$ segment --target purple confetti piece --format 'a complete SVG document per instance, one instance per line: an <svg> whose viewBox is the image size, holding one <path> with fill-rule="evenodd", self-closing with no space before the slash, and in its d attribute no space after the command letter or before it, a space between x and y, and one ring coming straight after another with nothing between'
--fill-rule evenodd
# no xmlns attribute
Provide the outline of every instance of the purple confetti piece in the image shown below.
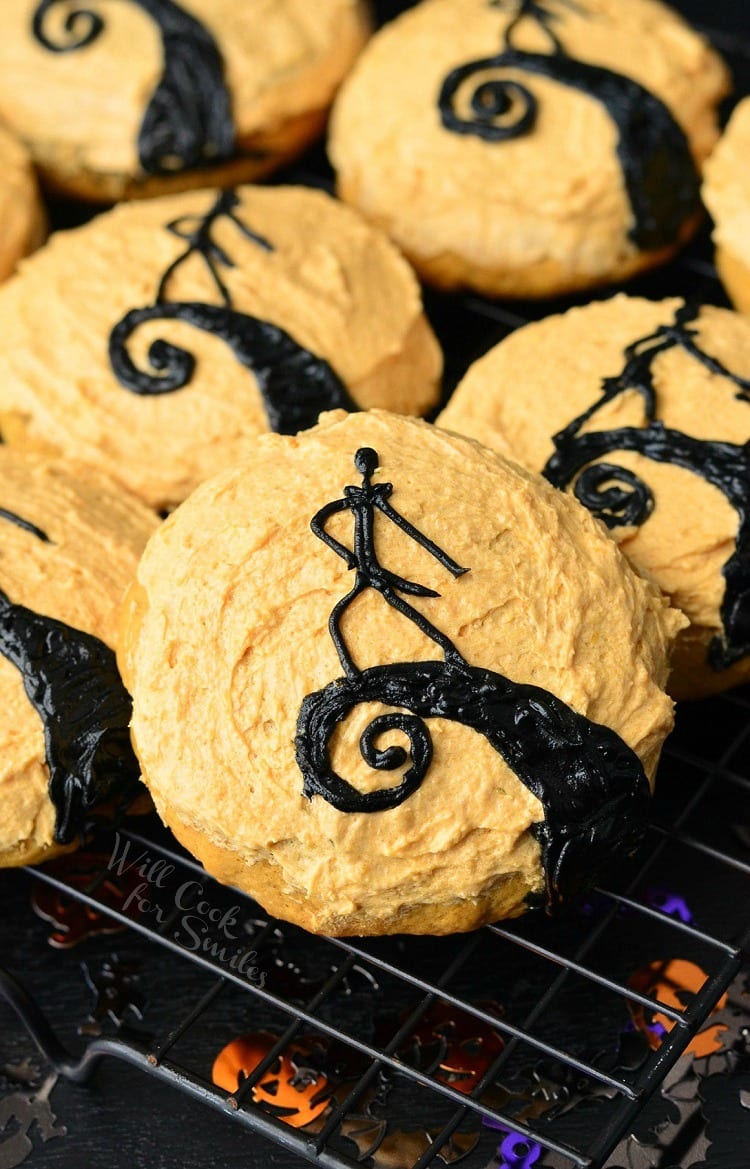
<svg viewBox="0 0 750 1169"><path fill-rule="evenodd" d="M542 1148L538 1143L528 1140L519 1134L513 1132L509 1132L499 1147L499 1154L502 1159L499 1169L530 1169L540 1158L542 1154Z"/></svg>
<svg viewBox="0 0 750 1169"><path fill-rule="evenodd" d="M501 1133L503 1137L497 1151L499 1162L495 1169L531 1169L541 1158L544 1150L541 1145L512 1130L490 1117L482 1116L482 1124Z"/></svg>
<svg viewBox="0 0 750 1169"><path fill-rule="evenodd" d="M664 888L651 888L645 891L643 899L644 903L658 910L666 915L681 921L685 924L692 924L694 917L686 901L678 894Z"/></svg>

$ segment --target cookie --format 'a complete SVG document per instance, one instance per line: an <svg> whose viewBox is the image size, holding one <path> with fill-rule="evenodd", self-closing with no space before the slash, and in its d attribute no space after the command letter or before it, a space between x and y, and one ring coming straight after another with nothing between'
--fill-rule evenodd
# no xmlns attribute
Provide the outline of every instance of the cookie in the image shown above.
<svg viewBox="0 0 750 1169"><path fill-rule="evenodd" d="M247 0L130 0L114 4L99 0L4 0L0 68L0 116L28 145L45 182L53 190L88 201L107 202L215 184L227 185L262 177L295 155L322 131L332 97L369 34L368 16L362 0L320 0L314 6L286 0L270 4Z"/></svg>
<svg viewBox="0 0 750 1169"><path fill-rule="evenodd" d="M587 305L517 330L471 368L437 422L446 428L476 438L546 476L556 486L571 493L606 525L636 569L650 575L691 622L678 640L669 691L676 697L701 697L750 679L750 322L728 310L668 300L658 303L622 295L608 301Z"/></svg>
<svg viewBox="0 0 750 1169"><path fill-rule="evenodd" d="M19 260L38 247L44 237L46 220L38 192L35 175L27 151L14 137L0 126L0 222L2 226L0 233L0 281L5 280L14 270Z"/></svg>
<svg viewBox="0 0 750 1169"><path fill-rule="evenodd" d="M314 931L337 934L448 933L522 912L529 904L564 900L616 852L633 846L648 808L649 781L672 720L672 704L663 692L670 640L682 621L653 585L636 576L592 516L540 480L473 443L442 433L427 423L375 411L327 416L319 427L296 437L263 435L249 459L198 488L151 539L124 603L119 662L134 701L133 736L145 780L162 818L216 877L252 893L267 910Z"/></svg>
<svg viewBox="0 0 750 1169"><path fill-rule="evenodd" d="M740 311L750 314L750 165L747 158L750 153L750 98L746 98L736 107L724 134L706 166L703 197L715 223L713 237L716 248L716 262L719 274L730 297Z"/></svg>
<svg viewBox="0 0 750 1169"><path fill-rule="evenodd" d="M75 844L92 808L129 793L140 775L129 739L130 701L119 677L114 652L119 602L133 577L140 552L156 526L156 517L105 477L75 464L62 464L0 447L0 868L47 859Z"/></svg>
<svg viewBox="0 0 750 1169"><path fill-rule="evenodd" d="M193 192L119 207L79 229L55 235L0 292L0 427L7 442L59 451L108 471L148 504L161 509L174 506L206 478L246 454L260 431L292 433L315 424L323 409L379 407L421 415L437 403L442 362L440 350L422 312L420 289L412 271L390 242L350 210L323 193L302 187L248 188Z"/></svg>
<svg viewBox="0 0 750 1169"><path fill-rule="evenodd" d="M717 138L715 107L728 88L728 72L717 54L670 9L652 0L427 0L381 30L366 48L340 93L333 111L329 152L337 173L339 194L387 230L427 281L444 288L470 287L492 296L543 298L628 277L667 259L692 233L700 217L698 167Z"/></svg>

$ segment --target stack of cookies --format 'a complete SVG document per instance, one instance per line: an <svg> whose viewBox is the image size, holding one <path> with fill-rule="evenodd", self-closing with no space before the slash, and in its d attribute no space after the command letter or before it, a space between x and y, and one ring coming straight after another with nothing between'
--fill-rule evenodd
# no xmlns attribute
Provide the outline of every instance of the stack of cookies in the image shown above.
<svg viewBox="0 0 750 1169"><path fill-rule="evenodd" d="M130 803L142 778L162 819L214 876L253 895L268 911L319 933L448 933L566 902L641 839L661 748L673 724L674 701L713 693L750 679L750 321L724 308L614 295L522 327L472 365L446 405L441 349L424 312L419 278L448 292L435 306L450 315L452 291L541 300L625 280L672 257L700 225L702 166L725 276L738 308L747 307L739 224L750 208L741 176L742 109L718 149L717 105L729 90L728 70L708 43L658 0L423 0L375 34L361 0L331 0L312 6L186 0L77 5L70 0L8 0L0 62L4 221L0 297L0 686L3 691L0 866L44 860L84 838L91 817ZM332 106L328 144L340 199L310 186L246 185L283 165L323 132ZM48 238L36 176L47 193L92 203L128 199Z"/></svg>

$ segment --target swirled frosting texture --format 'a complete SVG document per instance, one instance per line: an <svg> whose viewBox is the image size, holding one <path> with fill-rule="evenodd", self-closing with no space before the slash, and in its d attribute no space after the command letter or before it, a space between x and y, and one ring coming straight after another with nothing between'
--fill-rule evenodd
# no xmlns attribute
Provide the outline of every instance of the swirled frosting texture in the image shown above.
<svg viewBox="0 0 750 1169"><path fill-rule="evenodd" d="M14 270L19 260L42 242L45 224L44 216L28 151L9 133L0 126L0 229L0 281L6 279Z"/></svg>
<svg viewBox="0 0 750 1169"><path fill-rule="evenodd" d="M744 590L739 587L735 613L744 612L744 639L738 621L735 628L739 660L718 670L709 661L711 642L724 636L722 609L727 587L725 570L732 557L748 558L747 535L739 546L744 505L745 533L750 497L747 444L750 439L750 327L743 316L708 305L697 311L688 326L703 353L720 362L739 382L715 372L679 344L657 352L650 364L654 391L654 421L665 428L659 433L648 419L648 403L634 385L602 405L581 428L581 436L605 432L646 437L649 428L663 450L626 449L616 440L605 457L607 465L623 468L645 485L652 497L651 514L635 523L620 523L609 529L635 567L651 576L692 623L678 639L670 690L678 697L694 697L736 685L749 676L746 567ZM627 347L672 326L683 305L678 299L655 302L623 296L577 308L516 331L471 367L439 421L440 426L476 438L538 472L549 466L555 452L554 437L603 398L604 380L620 378ZM734 502L699 470L701 455L718 452L735 476ZM679 449L692 445L695 467L678 465ZM600 486L612 486L611 475Z"/></svg>
<svg viewBox="0 0 750 1169"><path fill-rule="evenodd" d="M28 677L6 656L8 603L91 636L113 650L116 640L118 607L125 588L131 583L142 548L158 523L154 515L109 479L78 464L56 462L0 447L0 591L2 598L0 660L0 866L25 863L49 857L60 849L55 837L60 811L50 798L44 724L24 688ZM86 698L88 710L105 696L94 685ZM35 665L47 669L51 664L40 659ZM79 712L68 710L63 716L77 717Z"/></svg>
<svg viewBox="0 0 750 1169"><path fill-rule="evenodd" d="M278 0L270 5L259 0L84 0L5 0L3 7L3 40L0 46L0 116L29 146L49 183L83 198L105 200L211 183L215 180L247 181L276 167L319 132L332 96L368 35L366 8L356 0L320 0L312 6L302 0ZM173 125L191 130L190 119L211 120L209 110L218 103L229 104L229 140L234 131L234 148L224 157L226 143L210 141L201 167L187 166L177 156L160 175L144 171L142 130L148 131L149 110L163 80L172 72L175 82L167 93ZM200 146L201 126L191 127Z"/></svg>
<svg viewBox="0 0 750 1169"><path fill-rule="evenodd" d="M339 194L386 228L427 279L445 287L472 286L493 295L544 296L627 276L664 258L695 227L697 206L690 211L671 245L640 251L631 237L635 218L623 178L615 122L605 105L578 89L516 66L479 70L468 87L489 83L498 76L529 89L538 103L536 121L527 133L501 141L446 130L437 99L451 71L498 55L519 4L512 0L495 5L483 0L427 0L379 32L365 50L335 103L329 150L338 175ZM727 88L727 73L718 56L676 14L655 0L587 0L579 4L548 0L540 6L552 13L550 26L568 56L634 80L665 106L684 134L697 164L708 155L717 137L715 106ZM511 33L514 51L550 55L550 38L531 16L525 16ZM457 111L469 121L470 94L457 95ZM514 120L513 104L497 121ZM480 111L492 92L480 89Z"/></svg>
<svg viewBox="0 0 750 1169"><path fill-rule="evenodd" d="M736 107L723 136L706 166L703 197L715 223L713 236L719 273L730 296L739 310L750 313L750 97Z"/></svg>
<svg viewBox="0 0 750 1169"><path fill-rule="evenodd" d="M254 436L275 426L258 382L269 356L260 348L255 370L251 369L255 336L243 347L241 315L282 331L294 346L328 365L356 407L375 407L420 414L436 403L443 358L422 311L419 287L411 269L386 238L329 196L309 189L241 187L218 215L216 191L193 192L119 207L78 230L57 234L0 293L0 424L7 441L55 449L110 472L153 507L176 505L201 481L251 450ZM179 350L190 368L170 392L136 393L119 372L125 355L158 386L177 364L171 355L162 365L149 354L153 342ZM331 407L330 395L321 391L318 409L308 392L308 420ZM185 254L199 224L207 225L202 250ZM228 326L220 333L211 319L229 309ZM302 384L293 374L284 392L291 401Z"/></svg>
<svg viewBox="0 0 750 1169"><path fill-rule="evenodd" d="M250 891L266 908L316 931L339 933L450 932L523 911L527 897L544 889L539 845L531 830L544 816L541 805L482 735L449 718L428 718L433 762L419 789L396 808L365 813L342 812L317 796L306 798L294 748L302 699L342 675L327 623L333 607L354 584L346 565L309 528L312 517L358 478L351 461L360 447L374 448L380 460L379 480L393 482L393 504L405 519L469 570L455 581L441 563L397 526L376 520L375 547L381 565L440 594L410 598L471 664L547 689L581 714L616 731L652 775L663 739L672 724L672 706L663 692L669 643L680 622L654 587L636 576L592 519L563 495L483 448L420 423L377 412L327 417L320 426L295 438L264 435L247 461L209 481L178 509L149 544L125 604L119 662L134 698L134 740L146 780L162 816L218 877ZM358 668L441 658L435 642L370 589L341 616L341 632ZM331 764L363 793L398 782L400 775L370 770L359 753L360 734L388 708L370 700L361 704L335 729ZM329 535L352 547L351 517L341 513L325 523Z"/></svg>

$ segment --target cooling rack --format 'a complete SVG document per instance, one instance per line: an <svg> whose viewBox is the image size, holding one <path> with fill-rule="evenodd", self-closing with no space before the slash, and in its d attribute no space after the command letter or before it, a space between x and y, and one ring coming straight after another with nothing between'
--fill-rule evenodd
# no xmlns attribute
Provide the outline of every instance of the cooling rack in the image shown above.
<svg viewBox="0 0 750 1169"><path fill-rule="evenodd" d="M124 927L146 939L148 953L168 951L193 972L194 994L188 1008L163 1012L147 1036L128 1028L95 1037L73 1054L18 979L0 970L0 995L15 1009L56 1071L75 1082L87 1081L105 1057L127 1062L305 1159L333 1169L422 1169L460 1162L466 1169L551 1167L601 1169L624 1137L645 1122L649 1104L687 1053L698 1059L726 1050L750 926L750 693L747 689L682 708L660 768L652 821L639 854L558 920L532 913L518 923L489 926L471 935L442 939L323 939L269 918L249 899L214 882L153 817L123 817L115 827L94 823L83 851L30 871L36 909L58 926L52 940L67 945L72 931ZM474 296L429 296L426 307L446 353L449 389L474 359L515 328L564 305L498 305ZM674 264L629 286L632 291L655 297L683 294L724 305L706 232ZM234 1091L213 1082L213 1058L241 1034L252 1056ZM739 92L750 92L750 44L718 33L713 37L730 59ZM320 150L284 178L330 187L331 176ZM382 4L379 15L390 16L400 5Z"/></svg>
<svg viewBox="0 0 750 1169"><path fill-rule="evenodd" d="M517 924L490 926L469 936L444 939L318 939L268 918L248 899L213 882L155 821L124 820L115 831L99 829L73 864L66 858L34 870L34 880L53 892L54 903L36 893L48 916L69 922L71 902L137 931L200 970L193 1005L145 1045L124 1035L94 1038L78 1057L65 1050L20 984L3 975L1 992L22 1016L55 1069L77 1082L88 1079L104 1056L125 1060L320 1165L403 1164L418 1169L458 1161L472 1168L486 1165L501 1137L520 1156L536 1153L538 1165L601 1167L684 1050L724 1017L716 1009L740 971L750 918L746 895L750 856L750 696L741 692L685 710L663 762L653 824L639 856L610 887L598 889L557 922L533 915ZM215 1055L238 1021L266 1042L252 1071L231 1095L212 1084L206 1051ZM410 1162L377 1159L395 1124L403 1147L404 1116L415 1154ZM234 993L230 1026L221 1023L220 1000ZM270 1085L297 1078L297 1085L281 1094ZM303 1129L289 1125L301 1113L311 1119ZM679 963L693 974L689 984L676 973Z"/></svg>

